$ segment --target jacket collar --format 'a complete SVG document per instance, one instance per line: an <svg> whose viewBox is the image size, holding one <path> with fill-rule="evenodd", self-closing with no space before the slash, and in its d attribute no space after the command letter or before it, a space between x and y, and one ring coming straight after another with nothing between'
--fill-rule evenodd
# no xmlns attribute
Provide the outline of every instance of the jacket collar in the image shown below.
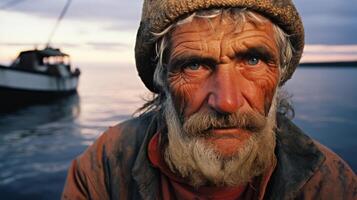
<svg viewBox="0 0 357 200"><path fill-rule="evenodd" d="M266 194L264 199L291 199L295 197L299 191L324 161L325 157L321 151L317 148L312 139L303 133L300 129L284 116L277 116L278 126L276 135L277 145L275 151L277 159L277 166L269 182ZM155 114L147 129L143 142L141 146L132 170L132 175L137 184L142 199L157 199L159 184L159 172L153 168L148 158L147 150L150 140L156 132L158 126L157 117Z"/></svg>
<svg viewBox="0 0 357 200"><path fill-rule="evenodd" d="M294 124L284 116L280 115L277 117L278 125L276 136L277 144L275 151L278 162L269 184L265 199L292 199L297 195L299 191L311 177L324 161L325 157L323 153L316 146L311 138L306 135Z"/></svg>
<svg viewBox="0 0 357 200"><path fill-rule="evenodd" d="M148 158L148 145L151 139L157 130L158 124L157 115L153 114L152 120L147 127L146 132L143 141L131 172L133 178L136 183L137 188L138 187L141 198L151 200L157 199L158 195L159 181L160 176L158 171L153 167ZM138 130L140 131L144 131L146 130Z"/></svg>

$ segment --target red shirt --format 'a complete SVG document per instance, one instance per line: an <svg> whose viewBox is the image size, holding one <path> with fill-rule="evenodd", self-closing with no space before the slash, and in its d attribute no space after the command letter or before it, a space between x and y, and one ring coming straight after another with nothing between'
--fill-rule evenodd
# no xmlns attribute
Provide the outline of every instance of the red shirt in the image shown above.
<svg viewBox="0 0 357 200"><path fill-rule="evenodd" d="M160 133L156 133L149 143L148 150L149 158L154 167L158 168L161 173L160 177L161 177L160 195L159 199L168 200L180 199L211 200L228 200L251 199L263 199L266 187L276 164L276 159L273 165L264 176L254 178L251 182L245 185L233 187L214 187L204 186L197 188L192 187L191 185L187 184L185 180L172 172L168 167L162 158L162 152L160 149Z"/></svg>

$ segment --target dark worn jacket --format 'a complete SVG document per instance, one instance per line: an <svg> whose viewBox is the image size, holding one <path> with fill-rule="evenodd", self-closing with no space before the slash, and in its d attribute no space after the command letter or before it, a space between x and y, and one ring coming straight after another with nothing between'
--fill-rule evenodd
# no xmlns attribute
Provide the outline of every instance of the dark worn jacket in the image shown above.
<svg viewBox="0 0 357 200"><path fill-rule="evenodd" d="M148 159L147 150L148 143L157 130L157 122L155 114L151 113L140 117L129 120L109 129L97 139L95 143L91 146L73 162L69 170L67 179L61 199L92 199L96 200L115 199L157 199L159 190L159 171L152 167ZM277 200L282 199L321 199L326 200L330 199L357 200L357 179L355 174L345 162L334 153L322 145L311 139L290 121L283 117L278 117L277 144L276 149L277 165L268 185L264 198Z"/></svg>

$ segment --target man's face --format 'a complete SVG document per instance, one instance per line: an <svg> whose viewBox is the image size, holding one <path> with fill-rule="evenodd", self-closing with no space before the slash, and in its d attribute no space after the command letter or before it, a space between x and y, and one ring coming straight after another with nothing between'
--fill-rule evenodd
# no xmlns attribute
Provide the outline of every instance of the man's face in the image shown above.
<svg viewBox="0 0 357 200"><path fill-rule="evenodd" d="M272 23L268 21L258 25L247 23L238 26L235 21L225 15L210 20L194 18L192 22L178 26L171 34L171 46L168 67L169 87L176 109L183 119L183 124L198 113L214 113L218 116L228 116L238 113L266 117L268 114L279 78L279 50L276 45ZM234 155L237 149L241 149L252 135L255 128L248 124L245 128L237 126L223 125L210 127L206 130L205 141L214 147L215 151L220 153L224 157Z"/></svg>

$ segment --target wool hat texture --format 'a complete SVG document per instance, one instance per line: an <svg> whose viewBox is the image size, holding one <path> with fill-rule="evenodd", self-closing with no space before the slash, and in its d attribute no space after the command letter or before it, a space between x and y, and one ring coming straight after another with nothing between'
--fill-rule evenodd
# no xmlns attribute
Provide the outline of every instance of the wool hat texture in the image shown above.
<svg viewBox="0 0 357 200"><path fill-rule="evenodd" d="M304 46L304 30L302 22L296 8L291 0L144 0L140 25L137 34L135 49L136 68L142 81L148 89L155 93L160 91L156 88L153 82L153 78L156 65L155 42L153 33L158 33L163 31L167 27L194 12L200 10L223 8L246 8L259 14L269 19L287 33L294 49L294 54L289 66L286 66L286 74L280 85L283 85L292 75L299 63L301 58Z"/></svg>

